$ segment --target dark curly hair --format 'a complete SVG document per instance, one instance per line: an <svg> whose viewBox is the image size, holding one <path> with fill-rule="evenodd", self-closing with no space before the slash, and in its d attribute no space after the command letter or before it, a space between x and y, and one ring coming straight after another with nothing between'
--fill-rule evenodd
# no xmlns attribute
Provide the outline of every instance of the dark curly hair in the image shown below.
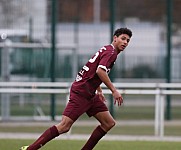
<svg viewBox="0 0 181 150"><path fill-rule="evenodd" d="M126 28L120 28L116 30L115 29L114 36L118 36L117 37L122 34L127 34L131 39L132 35L132 31L130 29Z"/></svg>

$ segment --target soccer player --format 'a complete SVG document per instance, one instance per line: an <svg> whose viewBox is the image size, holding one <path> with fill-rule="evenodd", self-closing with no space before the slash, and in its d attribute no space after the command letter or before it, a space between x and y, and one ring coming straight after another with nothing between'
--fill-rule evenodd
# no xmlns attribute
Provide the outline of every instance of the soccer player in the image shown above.
<svg viewBox="0 0 181 150"><path fill-rule="evenodd" d="M100 86L102 82L109 88L112 93L114 100L114 105L116 102L119 107L123 103L123 99L121 95L112 83L108 75L109 71L113 66L116 60L119 53L123 51L128 45L132 36L132 31L127 28L119 28L114 32L112 44L104 46L98 50L95 54L83 67L78 73L76 78L71 87L69 101L62 115L62 119L59 124L53 126L46 130L35 142L28 146L24 146L19 149L22 150L36 150L40 148L48 142L61 134L68 132L73 124L83 113L87 113L89 117L93 116L101 123L95 128L90 137L82 148L81 150L92 150L98 142L111 128L115 126L115 121L111 115L105 103L105 98L103 94Z"/></svg>

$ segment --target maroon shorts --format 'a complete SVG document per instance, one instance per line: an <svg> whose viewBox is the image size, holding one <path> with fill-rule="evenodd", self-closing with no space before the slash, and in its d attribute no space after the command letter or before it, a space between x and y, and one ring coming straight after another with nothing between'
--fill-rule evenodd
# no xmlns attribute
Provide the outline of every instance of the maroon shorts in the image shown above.
<svg viewBox="0 0 181 150"><path fill-rule="evenodd" d="M70 118L75 121L84 113L86 112L89 117L96 115L99 112L108 111L108 109L106 105L103 101L100 100L98 95L95 95L93 98L89 99L85 98L78 94L73 92L71 92L70 95L70 99L63 113L63 115L64 115Z"/></svg>

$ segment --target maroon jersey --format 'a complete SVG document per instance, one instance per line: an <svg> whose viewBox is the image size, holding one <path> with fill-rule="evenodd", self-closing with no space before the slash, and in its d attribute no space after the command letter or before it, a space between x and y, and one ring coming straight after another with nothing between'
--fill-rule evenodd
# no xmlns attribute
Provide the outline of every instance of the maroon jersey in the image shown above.
<svg viewBox="0 0 181 150"><path fill-rule="evenodd" d="M103 69L108 73L113 66L117 58L118 53L116 51L113 46L114 45L109 45L102 47L86 64L79 72L75 80L72 85L71 89L72 91L81 95L87 98L91 98L94 96L97 89L102 82L101 80L96 73L97 68L99 67Z"/></svg>

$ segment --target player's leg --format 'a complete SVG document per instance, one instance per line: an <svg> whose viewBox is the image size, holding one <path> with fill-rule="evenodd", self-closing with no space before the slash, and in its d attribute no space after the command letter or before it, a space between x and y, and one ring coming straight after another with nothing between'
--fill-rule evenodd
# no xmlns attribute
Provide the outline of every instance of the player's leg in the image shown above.
<svg viewBox="0 0 181 150"><path fill-rule="evenodd" d="M113 117L112 116L109 111L104 111L106 112L101 112L97 113L94 117L101 123L100 127L106 132L108 132L111 128L115 126L115 121Z"/></svg>
<svg viewBox="0 0 181 150"><path fill-rule="evenodd" d="M94 103L92 107L90 108L88 112L87 111L88 116L94 116L100 123L100 125L96 127L96 128L91 135L87 142L82 149L83 150L92 150L93 148L102 137L115 125L115 121L108 110L108 109L105 103L101 100L100 100L98 95L97 94L94 98Z"/></svg>
<svg viewBox="0 0 181 150"><path fill-rule="evenodd" d="M94 131L92 133L90 137L82 149L83 150L92 150L101 138L115 125L115 122L113 118L109 112L110 111L104 111L106 112L101 112L97 113L94 117L100 122L100 125L96 127Z"/></svg>
<svg viewBox="0 0 181 150"><path fill-rule="evenodd" d="M23 149L23 147L19 150L36 150L40 148L48 142L61 134L68 132L74 122L73 120L66 116L63 116L61 122L58 124L51 127L44 132L34 143L27 147Z"/></svg>
<svg viewBox="0 0 181 150"><path fill-rule="evenodd" d="M19 149L21 150L37 150L47 143L48 142L59 135L59 133L56 127L57 126L53 126L47 129L47 130L43 132L41 136L33 143L29 146L24 146Z"/></svg>
<svg viewBox="0 0 181 150"><path fill-rule="evenodd" d="M68 117L63 115L62 120L59 124L55 125L59 133L60 134L61 134L65 133L69 131L74 122L71 118Z"/></svg>
<svg viewBox="0 0 181 150"><path fill-rule="evenodd" d="M63 115L62 119L60 123L46 130L34 143L29 146L27 150L36 150L40 148L42 146L46 144L46 143L60 134L62 134L66 132L68 132L72 125L77 119L78 117L88 110L91 105L90 103L92 102L85 100L86 99L82 97L77 94L72 93L69 95L71 95L70 99L63 113Z"/></svg>
<svg viewBox="0 0 181 150"><path fill-rule="evenodd" d="M63 115L62 119L60 123L48 129L32 144L26 149L19 149L22 150L36 150L40 148L42 146L46 144L46 143L60 134L62 134L66 132L68 132L72 125L77 119L81 115L88 110L91 106L91 101L85 100L86 99L82 97L77 94L71 93L70 99L63 113Z"/></svg>

